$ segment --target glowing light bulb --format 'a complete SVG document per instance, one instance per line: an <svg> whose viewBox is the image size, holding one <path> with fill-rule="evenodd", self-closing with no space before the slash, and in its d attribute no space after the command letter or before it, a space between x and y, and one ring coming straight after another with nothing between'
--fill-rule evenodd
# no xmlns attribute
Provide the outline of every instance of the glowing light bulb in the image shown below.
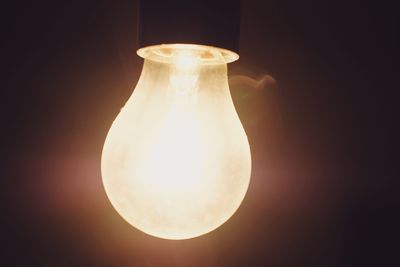
<svg viewBox="0 0 400 267"><path fill-rule="evenodd" d="M185 239L195 237L214 230L230 218L238 208L244 197L249 184L251 168L251 159L249 146L245 132L234 108L227 81L227 64L237 59L237 54L227 50L207 46L176 44L153 46L139 49L138 54L145 59L140 79L132 95L111 126L104 145L102 157L102 173L105 190L113 206L123 218L133 226L150 235L168 239Z"/></svg>

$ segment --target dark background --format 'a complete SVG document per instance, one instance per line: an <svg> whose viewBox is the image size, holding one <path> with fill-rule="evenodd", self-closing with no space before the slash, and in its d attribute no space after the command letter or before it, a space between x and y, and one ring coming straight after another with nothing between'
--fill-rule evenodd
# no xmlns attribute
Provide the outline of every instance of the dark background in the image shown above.
<svg viewBox="0 0 400 267"><path fill-rule="evenodd" d="M1 217L0 234L2 266L222 266L398 266L399 250L398 221L394 220L399 210L399 187L396 182L399 162L396 128L398 119L396 111L399 67L397 54L399 29L398 10L390 1L243 1L240 46L241 59L229 66L232 76L243 75L256 79L268 74L278 82L244 90L232 87L232 95L250 141L253 155L253 175L248 193L238 212L220 228L202 237L184 241L168 241L145 235L124 222L110 205L102 187L100 169L101 150L108 129L137 82L143 60L135 54L137 47L137 1L9 1L1 6L1 139Z"/></svg>

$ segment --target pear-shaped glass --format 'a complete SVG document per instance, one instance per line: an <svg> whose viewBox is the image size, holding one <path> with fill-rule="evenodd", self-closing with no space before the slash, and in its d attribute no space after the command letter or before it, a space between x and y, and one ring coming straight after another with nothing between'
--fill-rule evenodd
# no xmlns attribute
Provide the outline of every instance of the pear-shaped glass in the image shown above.
<svg viewBox="0 0 400 267"><path fill-rule="evenodd" d="M138 54L145 59L143 69L138 83L133 93L111 126L104 145L102 156L102 173L105 190L113 206L123 218L133 226L150 235L168 239L185 239L195 237L214 230L230 218L238 208L244 197L249 184L251 168L251 159L249 145L245 132L236 112L230 94L227 77L227 64L237 59L237 54L227 50L206 46L182 44L149 46L138 50Z"/></svg>

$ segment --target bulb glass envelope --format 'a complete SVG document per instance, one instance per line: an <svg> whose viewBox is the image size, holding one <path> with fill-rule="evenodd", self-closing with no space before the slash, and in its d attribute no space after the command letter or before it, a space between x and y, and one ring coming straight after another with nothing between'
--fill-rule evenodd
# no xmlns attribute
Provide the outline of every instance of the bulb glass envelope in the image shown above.
<svg viewBox="0 0 400 267"><path fill-rule="evenodd" d="M238 59L238 55L231 51L207 46L180 44L171 44L146 47L138 50L138 54L145 59L143 69L138 83L133 93L111 126L104 145L102 157L102 173L105 190L113 206L124 219L132 225L145 233L162 238L171 239L183 239L192 238L214 230L230 218L238 208L244 197L249 184L251 168L251 157L247 137L233 105L227 81L227 63Z"/></svg>

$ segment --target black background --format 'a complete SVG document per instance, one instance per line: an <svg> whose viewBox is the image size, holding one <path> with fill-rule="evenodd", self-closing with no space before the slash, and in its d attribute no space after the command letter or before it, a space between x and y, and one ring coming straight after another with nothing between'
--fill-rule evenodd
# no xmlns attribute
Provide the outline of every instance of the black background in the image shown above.
<svg viewBox="0 0 400 267"><path fill-rule="evenodd" d="M239 61L229 65L231 76L244 75L256 79L268 74L278 83L243 90L232 87L232 95L251 144L253 159L253 177L247 196L237 213L221 227L207 235L186 241L167 241L145 235L124 222L109 204L101 183L100 162L102 145L110 125L131 93L140 73L142 59L137 56L137 3L133 1L98 1L11 1L1 6L1 142L1 266L8 266L291 266L398 266L399 249L398 222L394 220L399 210L399 187L395 181L399 163L396 128L398 123L395 94L398 89L398 9L388 1L243 1Z"/></svg>

